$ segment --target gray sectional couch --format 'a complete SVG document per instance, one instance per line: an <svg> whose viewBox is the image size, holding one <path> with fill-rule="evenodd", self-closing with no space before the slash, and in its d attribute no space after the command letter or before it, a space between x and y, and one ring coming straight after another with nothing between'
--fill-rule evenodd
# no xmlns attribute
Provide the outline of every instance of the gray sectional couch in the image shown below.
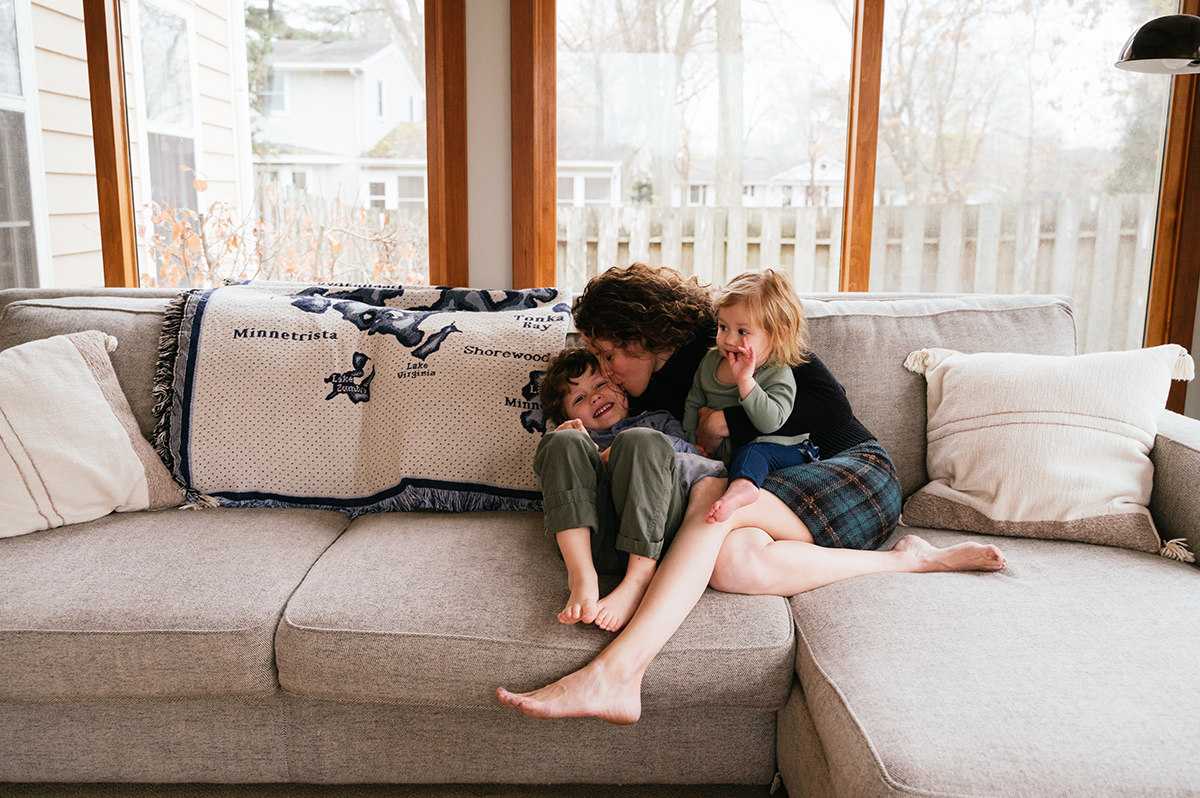
<svg viewBox="0 0 1200 798"><path fill-rule="evenodd" d="M529 689L585 664L612 636L594 627L565 627L553 619L565 596L565 572L535 513L375 514L355 519L322 511L226 508L129 513L0 541L0 781L247 782L770 783L778 771L792 796L1200 795L1200 575L1195 566L1126 550L1066 542L990 538L1005 551L1009 565L995 574L880 575L851 580L787 599L707 593L646 674L642 720L621 729L593 720L535 721L498 705L494 688ZM1070 303L1056 297L828 295L807 302L814 349L845 386L857 414L894 456L906 496L925 482L925 380L901 367L910 350L926 347L1073 355L1076 343ZM120 340L113 365L144 433L152 431L150 391L166 291L94 289L0 291L0 349L59 333L99 328ZM1200 551L1200 422L1165 413L1153 453L1156 471L1152 510L1164 538L1184 537ZM920 531L937 545L968 539L967 533Z"/></svg>

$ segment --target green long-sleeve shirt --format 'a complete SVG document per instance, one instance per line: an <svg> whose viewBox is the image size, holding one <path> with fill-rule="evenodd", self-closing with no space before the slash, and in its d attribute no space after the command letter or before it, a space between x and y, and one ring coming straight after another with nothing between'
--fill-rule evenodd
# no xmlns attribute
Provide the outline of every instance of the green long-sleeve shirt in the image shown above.
<svg viewBox="0 0 1200 798"><path fill-rule="evenodd" d="M695 434L699 421L699 408L707 407L719 410L741 405L755 428L760 431L774 432L780 429L791 415L796 395L796 383L791 369L761 365L754 373L756 386L746 398L742 399L737 385L723 383L717 379L716 371L722 357L718 349L708 351L700 362L684 407L683 428L690 442L695 443ZM766 434L755 438L751 441L795 445L808 438L808 434L789 436ZM733 444L725 437L716 453L709 454L720 459L728 465L734 452Z"/></svg>

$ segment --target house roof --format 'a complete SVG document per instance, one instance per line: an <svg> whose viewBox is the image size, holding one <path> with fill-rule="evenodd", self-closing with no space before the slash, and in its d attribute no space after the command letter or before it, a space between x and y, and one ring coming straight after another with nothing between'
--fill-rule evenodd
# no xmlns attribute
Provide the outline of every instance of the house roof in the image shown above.
<svg viewBox="0 0 1200 798"><path fill-rule="evenodd" d="M345 69L360 67L379 56L386 50L397 47L391 42L334 41L328 40L275 40L268 60L277 68L285 67L295 69Z"/></svg>

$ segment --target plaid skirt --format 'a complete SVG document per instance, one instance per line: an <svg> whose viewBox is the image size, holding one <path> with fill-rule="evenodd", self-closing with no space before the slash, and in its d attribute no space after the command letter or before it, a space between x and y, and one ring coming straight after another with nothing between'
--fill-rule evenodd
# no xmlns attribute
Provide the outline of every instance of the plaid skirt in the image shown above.
<svg viewBox="0 0 1200 798"><path fill-rule="evenodd" d="M897 524L901 508L901 490L897 472L885 449L874 439L844 450L831 458L773 471L762 485L790 507L807 527L818 546L873 550L878 548L891 533Z"/></svg>

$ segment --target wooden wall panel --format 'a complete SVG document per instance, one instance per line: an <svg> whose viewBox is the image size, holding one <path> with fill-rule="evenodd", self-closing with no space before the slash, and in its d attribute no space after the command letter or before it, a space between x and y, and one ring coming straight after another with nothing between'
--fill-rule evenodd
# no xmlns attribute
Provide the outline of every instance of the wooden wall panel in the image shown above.
<svg viewBox="0 0 1200 798"><path fill-rule="evenodd" d="M469 284L468 212L467 195L467 145L465 0L425 0L425 19L428 189L429 193L429 255L431 284L464 287Z"/></svg>

